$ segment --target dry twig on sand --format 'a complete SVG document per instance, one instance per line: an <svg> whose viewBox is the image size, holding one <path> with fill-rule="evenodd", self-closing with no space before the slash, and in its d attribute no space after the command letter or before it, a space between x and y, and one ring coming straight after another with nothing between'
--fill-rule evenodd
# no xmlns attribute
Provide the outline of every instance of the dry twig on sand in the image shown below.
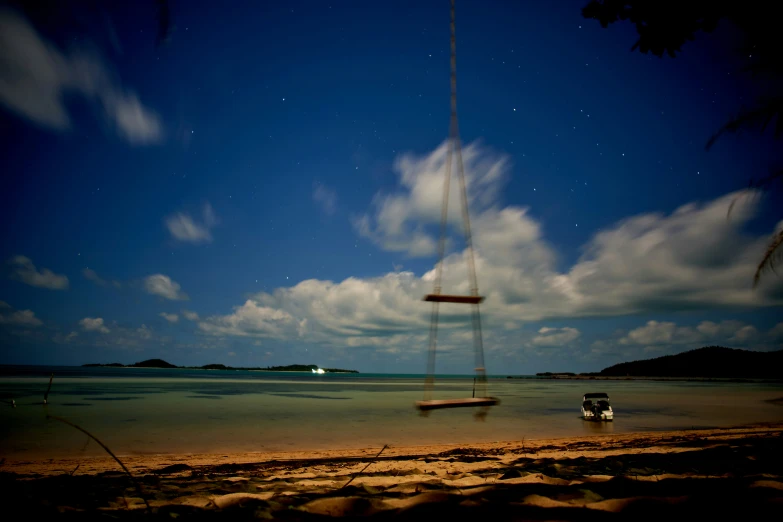
<svg viewBox="0 0 783 522"><path fill-rule="evenodd" d="M353 475L351 479L339 489L342 489L346 487L358 476L364 473L367 468L373 463L374 463L381 454L389 445L384 445L375 457L359 472Z"/></svg>
<svg viewBox="0 0 783 522"><path fill-rule="evenodd" d="M47 415L47 418L52 418L70 426L84 433L98 444L117 462L132 481L140 497L144 502L148 512L151 513L151 508L145 496L144 495L140 485L128 469L116 455L103 443L100 440L85 429L63 418L52 415Z"/></svg>
<svg viewBox="0 0 783 522"><path fill-rule="evenodd" d="M46 405L48 404L48 396L51 389L54 374L52 373L51 372L49 383L46 391L44 397L43 404Z"/></svg>

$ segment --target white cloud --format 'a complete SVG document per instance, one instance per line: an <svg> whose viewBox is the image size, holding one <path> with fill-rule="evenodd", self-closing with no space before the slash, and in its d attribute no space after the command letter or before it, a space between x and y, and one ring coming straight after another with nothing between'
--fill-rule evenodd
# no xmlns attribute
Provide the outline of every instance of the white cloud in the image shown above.
<svg viewBox="0 0 783 522"><path fill-rule="evenodd" d="M150 329L144 324L143 324L132 333L138 338L144 340L148 340L152 337L152 333Z"/></svg>
<svg viewBox="0 0 783 522"><path fill-rule="evenodd" d="M385 250L405 252L412 256L427 256L435 253L437 240L434 225L440 222L446 166L448 142L444 142L431 154L424 156L404 154L395 163L395 169L399 175L402 191L395 194L377 193L373 200L373 212L355 217L353 223L357 232ZM470 210L474 213L480 213L496 203L497 197L507 177L509 164L507 156L495 154L474 142L463 149L463 160ZM449 192L449 224L461 226L461 200L455 160Z"/></svg>
<svg viewBox="0 0 783 522"><path fill-rule="evenodd" d="M118 281L114 280L108 281L99 276L95 271L89 268L82 269L82 273L84 278L93 282L97 285L102 287L106 287L110 285L116 288L119 288L123 285Z"/></svg>
<svg viewBox="0 0 783 522"><path fill-rule="evenodd" d="M0 324L17 326L36 327L42 325L42 321L36 317L33 311L29 310L21 310L6 314L0 314ZM5 302L6 306L1 308L9 307Z"/></svg>
<svg viewBox="0 0 783 522"><path fill-rule="evenodd" d="M66 276L53 273L51 270L47 269L38 270L29 258L22 256L16 256L9 261L15 268L12 277L29 285L37 287L55 290L64 290L69 288L69 281Z"/></svg>
<svg viewBox="0 0 783 522"><path fill-rule="evenodd" d="M492 205L505 174L506 160L472 145L467 156L484 168L468 167L468 179L472 179L473 225L479 286L486 300L481 309L487 332L514 329L522 322L589 317L605 317L734 306L757 307L783 304L783 279L765 278L756 292L750 287L758 258L765 246L767 237L751 237L740 231L756 210L753 203L736 208L730 221L725 218L733 193L709 202L685 204L670 214L652 213L630 217L597 232L585 245L582 257L568 269L559 271L557 251L545 241L541 225L526 207ZM268 335L293 338L305 331L307 340L342 346L386 346L411 344L411 337L426 331L431 306L420 299L432 290L435 269L419 275L401 270L370 278L348 278L340 282L310 279L293 286L255 295L228 315L208 317L201 322L203 331L224 335ZM426 158L405 157L396 164L402 175L403 193L390 196L376 196L373 205L376 211L353 220L360 234L371 236L381 247L413 253L433 252L434 239L423 226L439 220L438 173L442 172L445 153L443 145ZM626 346L636 345L644 339L657 342L695 340L698 329L683 330L667 323L655 323L627 337ZM443 293L468 294L470 290L463 251L447 255L443 265ZM445 331L470 324L468 311L455 305L441 305L441 328ZM577 333L566 331L540 333L539 345L554 334L565 340ZM286 329L266 324L266 317L285 318ZM253 310L263 310L254 322L242 317ZM699 327L708 330L714 326L704 323Z"/></svg>
<svg viewBox="0 0 783 522"><path fill-rule="evenodd" d="M674 342L680 343L689 341L683 338L690 337L692 330L687 328L678 328L674 322L660 322L651 320L644 326L630 331L627 336L619 340L620 344L654 345L661 344L671 344Z"/></svg>
<svg viewBox="0 0 783 522"><path fill-rule="evenodd" d="M287 312L257 305L254 301L248 300L243 305L236 307L233 313L225 316L210 317L199 323L200 330L215 335L228 335L254 337L297 337L297 331L305 326L306 320L302 323L298 322Z"/></svg>
<svg viewBox="0 0 783 522"><path fill-rule="evenodd" d="M720 345L738 348L764 348L770 343L774 344L779 339L779 335L783 330L782 323L770 329L766 334L762 334L756 327L736 320L725 320L718 323L710 321L703 321L695 326L679 326L673 322L660 322L651 320L641 327L632 330L618 340L619 344L627 346L645 346L650 349L657 346L664 346L668 347L679 346L688 349L696 348L707 345Z"/></svg>
<svg viewBox="0 0 783 522"><path fill-rule="evenodd" d="M744 326L744 322L733 320L725 320L718 323L710 321L703 321L697 325L696 330L706 338L728 338L732 336L740 329Z"/></svg>
<svg viewBox="0 0 783 522"><path fill-rule="evenodd" d="M57 334L53 340L59 344L66 344L76 342L84 346L138 351L145 348L154 346L156 350L165 349L172 345L172 338L160 336L143 324L139 327L120 326L115 322L110 323L111 328L107 327L100 318L94 318L88 328L82 328L86 331L97 331L103 334L98 336L92 335L81 337L77 340L78 332L71 332L67 335Z"/></svg>
<svg viewBox="0 0 783 522"><path fill-rule="evenodd" d="M736 331L734 335L727 341L737 343L744 345L756 340L761 336L758 331L753 325L746 325Z"/></svg>
<svg viewBox="0 0 783 522"><path fill-rule="evenodd" d="M66 335L62 332L58 332L51 337L51 341L57 344L69 344L74 343L79 335L77 331L72 331Z"/></svg>
<svg viewBox="0 0 783 522"><path fill-rule="evenodd" d="M11 308L11 306L7 303L4 301L0 300L0 308Z"/></svg>
<svg viewBox="0 0 783 522"><path fill-rule="evenodd" d="M148 276L144 280L144 289L150 294L159 296L171 300L188 300L188 295L181 291L180 285L174 281L169 276L162 274L156 274Z"/></svg>
<svg viewBox="0 0 783 522"><path fill-rule="evenodd" d="M103 109L105 118L121 137L133 144L146 144L160 142L163 137L163 129L158 115L143 106L134 92L124 89L109 71L95 52L75 48L66 53L41 37L25 18L15 11L3 7L0 11L0 102L11 110L41 126L57 130L64 130L70 128L70 118L65 101L68 95L76 93Z"/></svg>
<svg viewBox="0 0 783 522"><path fill-rule="evenodd" d="M206 203L203 209L203 219L199 222L186 213L178 213L167 217L164 221L167 228L171 235L176 239L183 242L189 242L194 244L211 242L213 238L210 230L217 224L217 218L210 204Z"/></svg>
<svg viewBox="0 0 783 522"><path fill-rule="evenodd" d="M320 183L314 183L313 193L312 196L314 201L320 204L324 212L328 215L332 215L336 211L337 199L337 195L334 190Z"/></svg>
<svg viewBox="0 0 783 522"><path fill-rule="evenodd" d="M175 323L179 321L179 317L177 314L162 312L158 315L163 318L167 321L171 323Z"/></svg>
<svg viewBox="0 0 783 522"><path fill-rule="evenodd" d="M597 233L587 245L585 254L568 274L568 286L574 289L584 308L589 307L599 314L615 313L619 305L633 312L709 307L724 305L767 305L780 302L782 279L766 278L759 292L751 291L750 281L766 238L752 238L741 234L740 227L753 216L753 205L739 207L731 220L726 220L726 212L734 193L705 204L692 203L682 206L670 215L646 214L624 220L609 229Z"/></svg>
<svg viewBox="0 0 783 522"><path fill-rule="evenodd" d="M777 341L783 342L783 322L781 322L776 325L770 330L769 335L770 340L774 342Z"/></svg>
<svg viewBox="0 0 783 522"><path fill-rule="evenodd" d="M102 278L93 270L89 268L82 269L83 276L88 280L92 281L99 286L106 286L107 282Z"/></svg>
<svg viewBox="0 0 783 522"><path fill-rule="evenodd" d="M555 328L541 327L538 332L539 335L535 336L532 340L532 344L539 346L562 346L571 343L580 337L581 333L578 329L569 327Z"/></svg>
<svg viewBox="0 0 783 522"><path fill-rule="evenodd" d="M163 138L162 125L158 115L143 106L135 93L129 92L124 93L118 92L103 95L103 103L107 116L115 120L118 132L129 142L133 144L143 144L161 142Z"/></svg>
<svg viewBox="0 0 783 522"><path fill-rule="evenodd" d="M104 324L104 319L99 317L95 318L86 317L79 321L79 325L81 326L84 331L91 332L109 333L110 331Z"/></svg>
<svg viewBox="0 0 783 522"><path fill-rule="evenodd" d="M192 321L196 321L200 318L196 312L186 310L182 310L182 315L188 320Z"/></svg>

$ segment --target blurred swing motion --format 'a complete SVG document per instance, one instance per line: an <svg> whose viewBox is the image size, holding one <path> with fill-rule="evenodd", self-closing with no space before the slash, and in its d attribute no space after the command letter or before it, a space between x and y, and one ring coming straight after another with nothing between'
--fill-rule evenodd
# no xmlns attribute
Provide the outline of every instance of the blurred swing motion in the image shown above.
<svg viewBox="0 0 783 522"><path fill-rule="evenodd" d="M489 407L498 405L500 401L496 398L487 396L487 381L484 360L481 324L479 305L484 298L479 295L475 264L473 252L466 185L457 117L456 77L455 2L451 0L451 99L450 136L448 141L443 198L442 203L438 259L433 293L425 296L424 300L432 303L427 375L425 381L424 400L416 402L416 407L425 415L431 410L466 407L481 407L476 414L477 418L483 418L488 412ZM471 306L476 372L473 397L461 399L432 399L434 381L439 312L439 303L467 304ZM453 295L441 294L441 284L447 226L448 207L452 164L456 148L457 172L461 195L463 224L466 244L466 258L471 288L470 295Z"/></svg>

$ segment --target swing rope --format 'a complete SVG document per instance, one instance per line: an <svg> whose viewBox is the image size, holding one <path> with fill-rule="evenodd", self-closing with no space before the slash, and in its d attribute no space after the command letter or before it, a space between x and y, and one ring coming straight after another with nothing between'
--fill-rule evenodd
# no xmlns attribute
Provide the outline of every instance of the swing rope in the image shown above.
<svg viewBox="0 0 783 522"><path fill-rule="evenodd" d="M479 296L470 222L467 192L457 112L456 62L455 0L451 0L450 45L451 49L450 68L451 97L450 130L446 158L444 188L442 203L438 253L433 294L426 296L425 300L432 302L427 373L425 383L424 400L430 402L434 388L435 362L439 315L439 306L440 302L467 303L471 305L471 313L476 369L476 384L479 398L486 397L486 373L484 365L483 342L479 304L483 298ZM465 251L470 287L470 296L455 296L441 295L442 287L442 276L447 229L447 221L453 159L456 151L457 174L461 196L463 225L466 247Z"/></svg>

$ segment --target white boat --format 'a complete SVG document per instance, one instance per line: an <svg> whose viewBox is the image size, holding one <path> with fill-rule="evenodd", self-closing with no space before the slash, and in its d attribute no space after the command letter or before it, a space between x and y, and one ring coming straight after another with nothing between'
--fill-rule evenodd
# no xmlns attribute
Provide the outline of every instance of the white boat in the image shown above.
<svg viewBox="0 0 783 522"><path fill-rule="evenodd" d="M588 393L583 396L583 401L581 410L584 420L605 421L613 421L613 410L610 404L608 394L604 393Z"/></svg>
<svg viewBox="0 0 783 522"><path fill-rule="evenodd" d="M323 369L319 368L317 370L313 369L310 371L315 374L323 374L326 372Z"/></svg>

